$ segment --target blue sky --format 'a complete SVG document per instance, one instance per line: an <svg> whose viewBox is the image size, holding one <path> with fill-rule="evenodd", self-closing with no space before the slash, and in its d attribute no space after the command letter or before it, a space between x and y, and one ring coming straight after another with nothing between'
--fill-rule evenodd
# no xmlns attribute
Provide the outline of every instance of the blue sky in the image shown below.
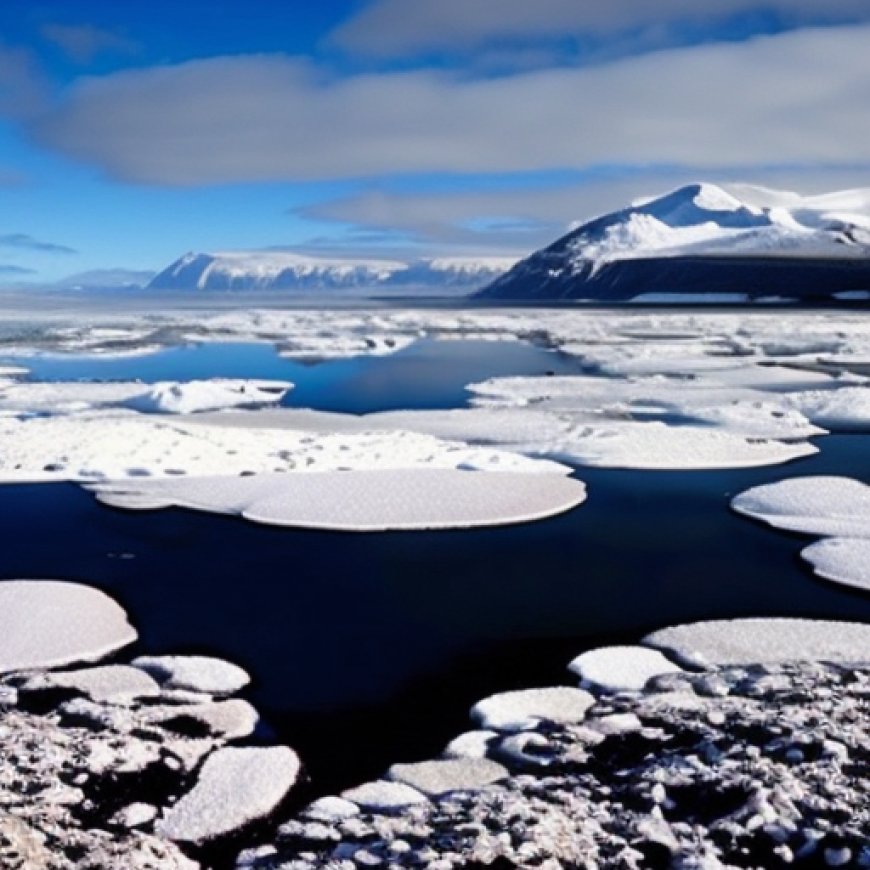
<svg viewBox="0 0 870 870"><path fill-rule="evenodd" d="M657 0L322 0L318 3L295 0L102 2L3 0L0 11L0 284L49 283L71 274L100 268L159 269L187 250L281 247L333 255L522 254L558 236L569 223L700 177L814 191L870 184L870 7L865 0Z"/></svg>

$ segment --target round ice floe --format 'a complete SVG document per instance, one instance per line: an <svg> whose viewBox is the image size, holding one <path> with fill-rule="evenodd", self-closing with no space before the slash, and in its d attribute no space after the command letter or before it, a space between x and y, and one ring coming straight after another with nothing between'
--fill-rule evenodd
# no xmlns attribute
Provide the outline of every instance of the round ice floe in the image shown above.
<svg viewBox="0 0 870 870"><path fill-rule="evenodd" d="M870 487L851 478L826 476L812 476L785 480L749 489L735 497L730 504L739 513L764 521L777 528L809 534L855 537L870 537Z"/></svg>
<svg viewBox="0 0 870 870"><path fill-rule="evenodd" d="M213 512L240 514L249 520L274 525L352 531L377 531L391 529L435 529L495 525L542 519L568 510L585 501L585 488L582 482L556 474L488 473L443 469L406 469L383 471L356 471L264 474L245 477L190 478L129 482L95 487L101 501L112 506L135 509L142 498L150 505L157 503Z"/></svg>
<svg viewBox="0 0 870 870"><path fill-rule="evenodd" d="M471 710L471 717L484 728L505 732L521 731L534 728L540 721L550 721L560 723L570 723L582 721L586 712L594 703L594 697L582 689L560 686L544 688L513 691L494 695L475 704Z"/></svg>
<svg viewBox="0 0 870 870"><path fill-rule="evenodd" d="M581 687L595 687L609 691L641 690L652 677L667 673L678 672L682 670L658 651L638 646L614 646L590 650L576 657L567 667L581 678Z"/></svg>
<svg viewBox="0 0 870 870"><path fill-rule="evenodd" d="M834 537L821 540L805 548L801 553L802 558L812 565L815 573L821 577L837 583L870 591L870 538L850 538Z"/></svg>
<svg viewBox="0 0 870 870"><path fill-rule="evenodd" d="M295 783L300 769L299 758L287 747L263 748L222 748L208 757L192 790L180 798L155 825L155 832L171 840L183 842L202 843L230 834L267 815L275 809Z"/></svg>
<svg viewBox="0 0 870 870"><path fill-rule="evenodd" d="M418 790L404 783L381 780L366 783L342 792L341 797L365 810L385 812L399 811L409 806L428 802L428 798Z"/></svg>
<svg viewBox="0 0 870 870"><path fill-rule="evenodd" d="M201 729L211 735L219 736L229 740L250 736L255 730L259 722L259 715L251 704L241 699L228 700L198 704L149 708L146 712L147 719L152 722L165 725L171 730L187 733L191 725L197 730Z"/></svg>
<svg viewBox="0 0 870 870"><path fill-rule="evenodd" d="M131 703L136 698L155 696L159 694L159 686L150 676L138 669L124 665L110 665L69 671L55 672L35 675L22 686L25 691L35 691L47 689L63 688L72 690L88 697L93 701L123 704Z"/></svg>
<svg viewBox="0 0 870 870"><path fill-rule="evenodd" d="M390 780L404 783L430 796L438 796L452 791L467 790L477 790L497 782L506 778L509 774L506 768L496 762L483 758L459 758L438 760L409 764L396 764L390 767L387 775Z"/></svg>
<svg viewBox="0 0 870 870"><path fill-rule="evenodd" d="M238 691L250 682L250 678L246 671L236 665L218 658L203 656L140 656L133 660L132 665L146 672L159 682L163 688L186 690L213 695L229 695Z"/></svg>
<svg viewBox="0 0 870 870"><path fill-rule="evenodd" d="M80 662L97 660L134 641L137 636L122 608L102 592L80 584L45 580L11 580L0 582L0 672L50 667Z"/></svg>
<svg viewBox="0 0 870 870"><path fill-rule="evenodd" d="M448 743L442 754L444 758L483 758L487 756L492 744L499 736L498 732L490 730L473 730L459 735Z"/></svg>
<svg viewBox="0 0 870 870"><path fill-rule="evenodd" d="M870 661L870 624L789 618L749 618L701 622L662 629L645 636L643 643L675 655L680 662L699 667L775 662L819 661L848 662Z"/></svg>

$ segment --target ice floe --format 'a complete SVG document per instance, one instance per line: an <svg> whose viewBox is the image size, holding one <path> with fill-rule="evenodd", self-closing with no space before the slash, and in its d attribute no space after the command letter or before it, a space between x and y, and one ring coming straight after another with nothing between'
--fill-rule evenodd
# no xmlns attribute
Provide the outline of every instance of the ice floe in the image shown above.
<svg viewBox="0 0 870 870"><path fill-rule="evenodd" d="M539 519L569 510L585 501L585 486L579 481L558 474L484 473L451 469L426 469L314 472L304 474L270 473L237 478L225 477L170 479L105 484L94 487L100 501L111 506L130 509L151 509L174 506L220 513L237 514L255 522L273 525L352 531L366 531L453 528L505 524Z"/></svg>
<svg viewBox="0 0 870 870"><path fill-rule="evenodd" d="M128 400L127 406L137 411L176 414L185 414L239 407L256 407L278 403L294 385L284 381L213 379L201 381L156 383L145 392Z"/></svg>
<svg viewBox="0 0 870 870"><path fill-rule="evenodd" d="M470 714L473 720L486 729L511 732L532 729L542 720L563 723L582 721L588 708L594 703L594 697L584 690L568 687L559 686L554 687L512 691L498 694L480 701L472 707Z"/></svg>
<svg viewBox="0 0 870 870"><path fill-rule="evenodd" d="M676 656L677 660L690 666L703 667L762 663L803 662L811 661L848 662L867 661L870 656L870 624L794 618L770 617L707 621L665 628L648 634L643 640L644 644Z"/></svg>
<svg viewBox="0 0 870 870"><path fill-rule="evenodd" d="M835 537L823 539L801 550L801 557L810 564L818 576L843 585L870 591L870 538L854 538Z"/></svg>
<svg viewBox="0 0 870 870"><path fill-rule="evenodd" d="M595 688L610 691L640 691L652 677L667 673L682 672L680 668L658 651L640 646L614 646L593 649L578 656L569 665L569 670L579 676L582 688Z"/></svg>
<svg viewBox="0 0 870 870"><path fill-rule="evenodd" d="M244 669L232 663L212 656L140 656L133 660L131 664L147 673L161 684L162 688L185 690L213 695L225 695L234 694L250 682L250 677Z"/></svg>
<svg viewBox="0 0 870 870"><path fill-rule="evenodd" d="M52 689L69 689L86 696L94 701L118 704L129 704L138 698L158 696L160 692L158 684L145 673L137 668L124 665L108 665L76 670L44 673L33 676L22 685L21 691L31 692Z"/></svg>
<svg viewBox="0 0 870 870"><path fill-rule="evenodd" d="M779 529L816 535L855 537L870 537L870 487L852 478L829 476L809 476L789 479L752 488L737 495L731 502L733 509L739 513L765 522Z"/></svg>
<svg viewBox="0 0 870 870"><path fill-rule="evenodd" d="M822 390L799 392L790 395L790 402L805 416L815 424L829 430L838 431L870 431L870 388L863 386L841 387L836 390Z"/></svg>
<svg viewBox="0 0 870 870"><path fill-rule="evenodd" d="M291 749L281 746L264 748L223 748L210 755L205 762L193 788L176 802L155 825L156 832L173 841L203 843L227 834L266 816L278 806L296 782L300 768L299 759Z"/></svg>
<svg viewBox="0 0 870 870"><path fill-rule="evenodd" d="M377 780L360 785L342 792L341 798L364 809L385 812L397 811L414 805L427 803L428 799L422 792L404 783L384 780Z"/></svg>
<svg viewBox="0 0 870 870"><path fill-rule="evenodd" d="M485 787L506 778L509 774L504 766L487 758L455 758L407 764L396 764L389 768L387 775L390 780L406 784L427 795L436 796L453 791L473 790Z"/></svg>
<svg viewBox="0 0 870 870"><path fill-rule="evenodd" d="M97 660L133 642L137 636L123 609L104 593L77 583L46 580L9 580L0 582L0 673L50 667Z"/></svg>

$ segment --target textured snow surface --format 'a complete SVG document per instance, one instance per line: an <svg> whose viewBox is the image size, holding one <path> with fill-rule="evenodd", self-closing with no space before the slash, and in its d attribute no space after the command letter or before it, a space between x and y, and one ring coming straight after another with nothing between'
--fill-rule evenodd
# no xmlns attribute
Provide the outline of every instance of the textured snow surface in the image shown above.
<svg viewBox="0 0 870 870"><path fill-rule="evenodd" d="M68 688L87 696L93 701L120 704L129 704L138 698L158 696L161 690L156 681L138 668L125 665L107 665L97 667L52 673L39 674L27 680L23 687L27 691L32 691L56 688Z"/></svg>
<svg viewBox="0 0 870 870"><path fill-rule="evenodd" d="M562 686L513 691L497 694L480 701L471 708L471 718L485 729L512 732L532 729L541 721L565 723L582 721L586 711L594 702L593 696L581 689Z"/></svg>
<svg viewBox="0 0 870 870"><path fill-rule="evenodd" d="M387 775L389 779L406 784L429 796L438 796L449 792L479 789L504 779L509 775L507 769L497 762L484 758L456 758L405 764L396 764L390 767Z"/></svg>
<svg viewBox="0 0 870 870"><path fill-rule="evenodd" d="M384 780L379 780L366 783L344 791L341 795L343 799L364 809L389 812L417 804L425 804L427 800L426 796L418 790L403 783Z"/></svg>
<svg viewBox="0 0 870 870"><path fill-rule="evenodd" d="M347 471L300 474L274 473L235 478L225 477L172 479L99 485L95 489L101 502L117 507L136 509L175 506L221 513L239 514L252 521L274 525L354 531L375 531L389 529L431 529L494 525L539 519L565 511L584 502L586 489L581 482L558 474L485 473L447 469L408 469L376 471Z"/></svg>
<svg viewBox="0 0 870 870"><path fill-rule="evenodd" d="M234 694L250 682L250 678L246 671L234 664L218 658L203 656L141 656L133 660L132 665L151 675L165 689L173 689L186 690L213 695L225 695Z"/></svg>
<svg viewBox="0 0 870 870"><path fill-rule="evenodd" d="M133 642L137 636L122 608L102 592L77 583L46 580L5 580L0 583L0 672L42 668L97 660Z"/></svg>
<svg viewBox="0 0 870 870"><path fill-rule="evenodd" d="M219 749L207 758L191 791L181 797L157 823L154 830L168 839L181 842L202 843L230 833L266 816L276 808L296 782L300 768L299 758L288 747L252 748L229 748Z"/></svg>
<svg viewBox="0 0 870 870"><path fill-rule="evenodd" d="M577 656L569 665L569 670L578 675L584 688L600 688L608 691L641 690L652 677L664 674L678 672L682 670L658 651L639 646L614 646L594 649Z"/></svg>
<svg viewBox="0 0 870 870"><path fill-rule="evenodd" d="M777 528L808 534L854 537L870 537L870 487L851 478L826 476L810 476L785 480L752 488L736 496L730 503L737 512L765 522Z"/></svg>
<svg viewBox="0 0 870 870"><path fill-rule="evenodd" d="M0 418L0 481L71 480L81 482L130 478L252 474L257 472L386 469L422 467L544 472L568 472L563 466L490 448L473 448L461 443L450 443L420 434L386 430L348 433L293 431L257 428L240 419L256 412L232 415L237 426L200 424L193 418L180 419L132 412L105 411L53 417Z"/></svg>
<svg viewBox="0 0 870 870"><path fill-rule="evenodd" d="M805 548L801 553L802 558L811 564L816 574L821 577L844 585L870 591L870 538L854 538L834 537L821 540Z"/></svg>
<svg viewBox="0 0 870 870"><path fill-rule="evenodd" d="M791 400L794 406L813 423L826 429L836 431L870 431L870 388L863 386L855 386L834 390L808 391L792 395Z"/></svg>
<svg viewBox="0 0 870 870"><path fill-rule="evenodd" d="M820 661L835 662L850 662L867 661L870 656L870 624L789 618L748 618L743 619L707 621L661 629L645 636L643 643L675 655L678 660L692 666L704 667L772 662Z"/></svg>
<svg viewBox="0 0 870 870"><path fill-rule="evenodd" d="M293 385L285 381L213 379L202 381L156 383L146 392L129 400L128 406L138 411L176 414L186 414L235 407L252 407L278 403Z"/></svg>

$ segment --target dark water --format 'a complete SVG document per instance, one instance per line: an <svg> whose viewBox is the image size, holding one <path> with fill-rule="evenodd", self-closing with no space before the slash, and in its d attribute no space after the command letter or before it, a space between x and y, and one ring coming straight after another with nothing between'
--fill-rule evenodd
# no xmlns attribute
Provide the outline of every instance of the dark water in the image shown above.
<svg viewBox="0 0 870 870"><path fill-rule="evenodd" d="M297 748L308 764L318 791L377 775L388 762L426 757L466 726L468 705L486 694L508 688L571 680L563 668L572 656L597 643L637 639L643 632L672 622L745 615L793 615L870 620L870 596L815 579L797 557L805 538L777 532L730 513L728 497L755 484L805 474L845 474L870 482L870 436L842 435L820 439L821 455L784 466L739 471L659 472L581 469L576 473L590 485L588 503L562 517L520 526L455 532L351 534L274 529L231 518L175 510L143 515L109 510L74 485L0 486L3 521L0 576L78 578L106 589L127 608L141 635L140 648L151 652L213 652L245 665L256 677L251 697L283 739Z"/></svg>
<svg viewBox="0 0 870 870"><path fill-rule="evenodd" d="M184 380L217 377L291 380L295 386L282 403L286 406L315 408L319 410L363 413L411 408L438 409L464 405L468 396L465 385L492 377L510 375L577 374L581 368L576 358L518 341L441 341L423 338L403 350L385 357L363 357L317 362L304 362L281 358L272 345L253 343L212 343L175 347L140 356L96 358L92 356L40 355L17 361L30 369L32 379L46 381L75 380L139 380L148 383L164 380Z"/></svg>

